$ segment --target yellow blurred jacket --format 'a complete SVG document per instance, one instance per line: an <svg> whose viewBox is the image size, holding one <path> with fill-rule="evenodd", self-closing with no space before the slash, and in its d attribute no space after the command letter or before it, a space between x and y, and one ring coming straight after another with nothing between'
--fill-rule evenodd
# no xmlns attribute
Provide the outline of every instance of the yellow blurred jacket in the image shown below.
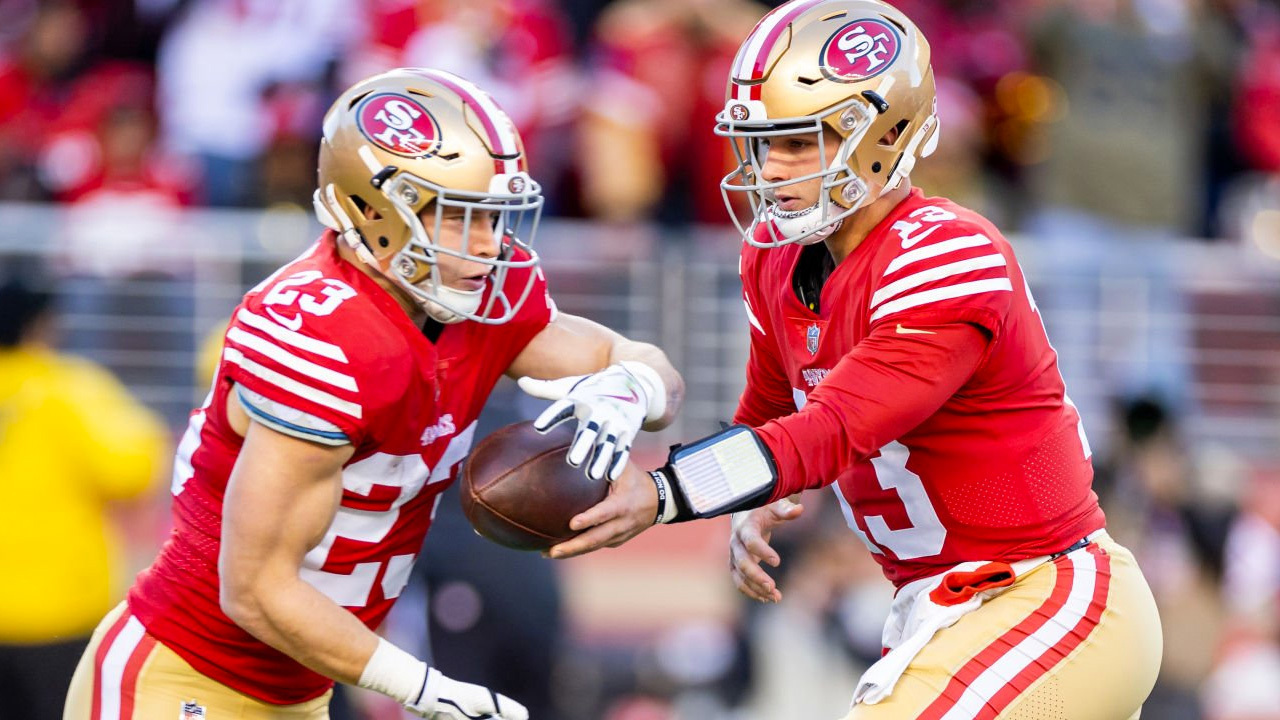
<svg viewBox="0 0 1280 720"><path fill-rule="evenodd" d="M166 432L159 418L129 395L124 386L108 372L88 361L26 348L0 349L0 587L0 644L33 644L85 636L123 595L119 542L108 521L108 501L135 497L151 489L166 458Z"/></svg>

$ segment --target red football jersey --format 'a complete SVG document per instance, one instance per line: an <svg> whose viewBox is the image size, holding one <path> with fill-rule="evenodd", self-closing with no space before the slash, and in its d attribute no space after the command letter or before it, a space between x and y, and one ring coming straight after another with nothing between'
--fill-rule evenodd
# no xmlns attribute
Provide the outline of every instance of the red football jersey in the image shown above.
<svg viewBox="0 0 1280 720"><path fill-rule="evenodd" d="M302 702L323 694L333 683L246 633L220 610L218 565L224 492L243 440L228 424L224 407L233 387L266 399L271 407L292 410L270 418L274 427L318 435L317 441L350 442L356 451L343 470L341 504L325 537L305 558L300 576L373 628L381 623L405 585L441 495L472 443L477 419L491 389L525 345L553 318L554 310L539 269L510 271L507 285L522 288L529 271L540 275L515 320L499 326L465 322L447 326L434 344L428 340L388 292L338 255L333 234L327 232L307 254L278 271L248 294L232 316L214 386L203 407L194 412L177 451L172 489L174 530L152 566L140 574L128 597L129 607L151 634L204 674L240 692L277 705Z"/></svg>
<svg viewBox="0 0 1280 720"><path fill-rule="evenodd" d="M899 586L964 561L1021 559L1059 551L1104 525L1104 517L1092 488L1091 455L1079 416L1066 396L1056 358L1011 246L988 220L943 198L926 198L917 188L833 271L822 290L816 314L798 300L791 283L802 246L762 250L744 244L740 265L752 337L748 381L734 421L757 427L779 460L780 483L774 497L833 483L850 527L873 552L888 578ZM902 364L902 357L868 357L867 349L901 337L904 344L925 326L962 327L967 323L983 329L991 338L970 376L922 422L902 416L914 393L924 397L937 380L918 373L901 387L878 389L885 375L850 371L849 359ZM842 406L838 397L878 393L877 402ZM824 415L800 410L815 391ZM831 423L831 407L844 407L837 423ZM845 359L844 370L827 375Z"/></svg>

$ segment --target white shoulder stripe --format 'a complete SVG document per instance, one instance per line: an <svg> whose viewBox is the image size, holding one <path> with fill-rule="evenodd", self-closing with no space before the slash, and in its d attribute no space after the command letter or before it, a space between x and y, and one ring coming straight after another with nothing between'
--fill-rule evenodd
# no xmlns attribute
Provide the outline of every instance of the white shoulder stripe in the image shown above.
<svg viewBox="0 0 1280 720"><path fill-rule="evenodd" d="M909 264L959 250L991 244L989 238L981 234L959 237L918 248L902 254L893 260L886 269L884 274L887 275L896 271Z"/></svg>
<svg viewBox="0 0 1280 720"><path fill-rule="evenodd" d="M307 376L345 390L357 391L358 387L353 377L335 371L299 357L279 346L259 336L246 332L238 327L232 327L227 335L227 339L238 344L255 351Z"/></svg>
<svg viewBox="0 0 1280 720"><path fill-rule="evenodd" d="M224 355L228 362L239 365L252 375L311 402L333 409L358 419L362 417L362 408L359 404L343 400L331 394L311 387L246 358L238 348L228 347L224 350Z"/></svg>
<svg viewBox="0 0 1280 720"><path fill-rule="evenodd" d="M349 361L339 346L312 338L288 329L269 319L251 312L245 309L240 309L237 314L237 319L244 324L261 331L280 341L318 355L345 363Z"/></svg>
<svg viewBox="0 0 1280 720"><path fill-rule="evenodd" d="M898 311L943 300L989 292L1012 291L1011 281L1006 277L964 283L911 294L885 303L878 308L870 318L871 322Z"/></svg>
<svg viewBox="0 0 1280 720"><path fill-rule="evenodd" d="M979 270L1005 266L1006 262L1004 256L998 253L992 254L955 262L927 269L902 278L882 287L874 293L870 306L872 310L886 300L923 284L944 278Z"/></svg>

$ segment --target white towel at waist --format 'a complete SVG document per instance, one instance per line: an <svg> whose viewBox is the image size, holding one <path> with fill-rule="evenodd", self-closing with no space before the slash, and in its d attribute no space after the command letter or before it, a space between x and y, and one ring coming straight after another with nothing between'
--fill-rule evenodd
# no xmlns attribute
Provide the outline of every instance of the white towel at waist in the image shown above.
<svg viewBox="0 0 1280 720"><path fill-rule="evenodd" d="M945 572L906 584L896 593L882 632L882 644L889 652L865 671L859 681L851 704L863 703L874 704L889 696L901 675L936 632L953 624L963 616L979 608L983 602L1003 592L1019 577L1050 560L1050 556L1041 556L1012 563L975 561L958 564ZM975 577L989 574L993 581L979 584L981 588L965 599L953 596L953 602L946 604L935 602L930 596L949 576L955 581L957 573L978 573Z"/></svg>

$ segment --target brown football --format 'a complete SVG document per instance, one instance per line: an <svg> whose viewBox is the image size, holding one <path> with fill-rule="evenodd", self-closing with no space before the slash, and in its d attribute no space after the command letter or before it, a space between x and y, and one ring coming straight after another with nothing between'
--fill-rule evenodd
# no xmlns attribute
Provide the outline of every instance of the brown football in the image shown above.
<svg viewBox="0 0 1280 720"><path fill-rule="evenodd" d="M516 423L497 430L482 440L464 461L460 486L463 511L478 534L502 545L521 550L544 550L576 535L569 527L569 519L604 499L608 492L608 482L590 480L582 470L567 465L566 455L577 424L570 419L545 435L538 433L530 422Z"/></svg>

